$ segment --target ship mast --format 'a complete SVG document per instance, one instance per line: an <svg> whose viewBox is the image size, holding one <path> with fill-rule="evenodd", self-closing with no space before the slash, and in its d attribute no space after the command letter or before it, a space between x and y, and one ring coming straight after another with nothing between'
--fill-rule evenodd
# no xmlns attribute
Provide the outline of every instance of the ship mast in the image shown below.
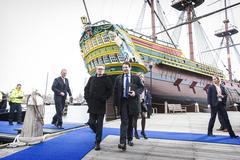
<svg viewBox="0 0 240 160"><path fill-rule="evenodd" d="M87 8L85 1L86 0L83 0L84 7L87 15L89 25L90 24L91 24L90 18Z"/></svg>
<svg viewBox="0 0 240 160"><path fill-rule="evenodd" d="M231 36L227 35L225 37L226 41L227 53L228 65L229 79L231 82L232 80L232 75L231 60L230 54L229 41L229 37ZM225 26L225 32L227 32L229 27L228 25L229 21L228 19L227 10L225 10L225 20L223 22ZM225 7L227 6L226 1L227 0L224 0L224 7Z"/></svg>
<svg viewBox="0 0 240 160"><path fill-rule="evenodd" d="M194 55L193 42L192 27L192 23L188 23L188 29L189 43L190 58L192 60L196 59L194 57ZM193 7L192 5L188 5L187 10L187 20L188 22L192 21L192 15Z"/></svg>
<svg viewBox="0 0 240 160"><path fill-rule="evenodd" d="M193 14L193 9L198 6L202 4L205 1L203 0L173 0L171 6L176 9L180 11L187 11L187 21L191 23L186 23L188 24L189 46L190 56L191 61L192 60L194 60L194 54L193 43L192 26Z"/></svg>
<svg viewBox="0 0 240 160"><path fill-rule="evenodd" d="M229 80L232 81L232 73L231 58L230 49L231 45L234 45L232 44L230 45L231 36L237 33L238 33L238 31L235 26L231 25L232 26L229 26L229 22L227 10L225 10L225 20L223 21L224 25L224 29L219 31L217 31L215 35L218 37L222 37L224 40L224 37L226 41L225 45L226 45L227 54L228 70ZM227 7L227 3L226 0L224 0L224 5L225 9Z"/></svg>
<svg viewBox="0 0 240 160"><path fill-rule="evenodd" d="M150 5L151 9L151 16L152 30L152 36L153 42L156 42L157 37L156 36L156 30L155 26L156 28L155 24L155 20L154 5L154 0L151 0L151 7Z"/></svg>
<svg viewBox="0 0 240 160"><path fill-rule="evenodd" d="M238 30L234 27L230 28L229 25L229 21L228 17L227 10L225 10L225 20L223 21L224 25L224 30L220 30L220 32L218 31L215 35L218 37L222 37L224 39L225 37L226 41L227 56L228 66L228 70L229 80L232 81L232 68L231 63L230 48L230 44L229 40L231 39L231 35L238 33ZM227 5L227 1L225 0L224 0L224 6L226 9Z"/></svg>

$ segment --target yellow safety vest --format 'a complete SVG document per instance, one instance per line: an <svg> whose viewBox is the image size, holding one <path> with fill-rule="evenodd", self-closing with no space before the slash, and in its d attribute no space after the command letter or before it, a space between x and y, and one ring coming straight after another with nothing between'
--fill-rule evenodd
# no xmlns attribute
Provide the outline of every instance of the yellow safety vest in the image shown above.
<svg viewBox="0 0 240 160"><path fill-rule="evenodd" d="M24 95L23 91L21 90L13 89L10 94L9 97L9 101L13 103L19 103L19 104L23 103Z"/></svg>

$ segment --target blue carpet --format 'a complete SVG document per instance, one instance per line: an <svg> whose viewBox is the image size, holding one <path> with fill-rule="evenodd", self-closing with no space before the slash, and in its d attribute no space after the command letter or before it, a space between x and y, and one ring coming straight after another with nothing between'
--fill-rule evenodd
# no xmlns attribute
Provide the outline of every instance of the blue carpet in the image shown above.
<svg viewBox="0 0 240 160"><path fill-rule="evenodd" d="M146 131L146 133L149 138L160 139L174 140L189 141L199 142L212 143L230 144L235 145L240 145L240 139L234 139L229 136L218 136L210 137L205 134L188 133L174 132L155 131ZM119 135L119 129L113 128L104 128L103 134L104 136L109 135Z"/></svg>
<svg viewBox="0 0 240 160"><path fill-rule="evenodd" d="M17 129L22 127L22 125L16 124L14 121L14 125L9 125L9 122L7 121L0 121L0 133L11 134L17 135L18 132L14 129Z"/></svg>
<svg viewBox="0 0 240 160"><path fill-rule="evenodd" d="M1 160L55 160L53 159L62 160L79 160L84 157L87 153L93 149L94 147L95 136L89 128L84 128L74 131L45 142L34 146L4 158ZM180 133L174 132L147 131L148 138L164 139L173 140L190 141L197 142L216 143L227 144L240 145L240 139L232 139L228 136L224 136L208 137L207 135L203 134ZM104 128L103 133L103 139L109 135L119 135L119 129L109 128ZM116 146L117 148L117 143Z"/></svg>
<svg viewBox="0 0 240 160"><path fill-rule="evenodd" d="M4 158L1 159L3 160L80 160L85 155L93 148L95 144L94 145L95 136L89 128L83 128L76 131L71 132L53 139L40 144L34 146L27 149L14 154Z"/></svg>
<svg viewBox="0 0 240 160"><path fill-rule="evenodd" d="M15 125L9 125L8 121L0 121L0 133L10 134L17 135L18 133L17 129L18 130L20 130L22 127L22 125L18 125L15 121L14 124ZM84 126L86 124L80 123L64 123L63 126L64 129L59 129L55 126L51 124L45 124L43 128L52 129L53 131L55 130L57 131L70 129Z"/></svg>

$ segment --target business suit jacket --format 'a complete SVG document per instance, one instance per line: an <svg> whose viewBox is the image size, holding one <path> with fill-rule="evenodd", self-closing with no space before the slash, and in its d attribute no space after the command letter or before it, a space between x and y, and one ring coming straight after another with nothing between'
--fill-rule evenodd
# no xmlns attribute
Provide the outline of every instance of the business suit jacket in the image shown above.
<svg viewBox="0 0 240 160"><path fill-rule="evenodd" d="M129 106L129 114L131 115L139 113L139 97L142 92L143 92L144 88L144 86L139 77L135 75L131 74L131 80L130 84L131 90L133 90L134 91L136 95L133 97L129 96L128 98ZM117 106L121 114L122 101L123 99L123 89L124 85L123 83L124 77L123 73L122 75L117 76L115 80L114 91L114 105Z"/></svg>
<svg viewBox="0 0 240 160"><path fill-rule="evenodd" d="M112 84L111 80L108 76L104 75L105 76L99 77L93 76L89 78L88 82L84 89L84 99L85 97L87 104L88 102L88 113L101 114L105 114L106 110L106 100L111 96L112 92Z"/></svg>
<svg viewBox="0 0 240 160"><path fill-rule="evenodd" d="M65 94L64 98L68 97L67 96L67 92L69 95L69 96L73 96L72 95L69 85L69 82L67 78L65 78L65 84L62 78L60 77L57 78L56 77L53 83L52 88L52 89L54 93L54 98L63 97L59 94L62 92L66 93Z"/></svg>
<svg viewBox="0 0 240 160"><path fill-rule="evenodd" d="M208 93L207 96L208 104L212 107L216 107L219 103L223 103L221 104L226 105L227 98L227 94L225 89L221 84L220 86L222 94L223 95L222 102L219 102L218 99L217 94L217 90L215 86L216 85L210 85L208 89Z"/></svg>

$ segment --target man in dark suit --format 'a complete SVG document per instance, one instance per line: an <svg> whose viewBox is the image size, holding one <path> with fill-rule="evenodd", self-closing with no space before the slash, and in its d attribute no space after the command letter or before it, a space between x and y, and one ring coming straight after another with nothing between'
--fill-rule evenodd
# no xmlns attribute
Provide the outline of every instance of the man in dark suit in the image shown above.
<svg viewBox="0 0 240 160"><path fill-rule="evenodd" d="M220 114L218 114L218 118L220 123L220 128L216 130L219 131L227 132L227 129L225 125L224 120ZM224 83L220 84L224 86ZM224 106L226 109L226 104Z"/></svg>
<svg viewBox="0 0 240 160"><path fill-rule="evenodd" d="M68 93L70 97L70 102L72 99L72 94L69 86L69 82L67 78L66 79L67 71L66 69L62 69L61 72L61 76L57 78L56 77L53 83L52 88L52 89L54 93L54 97L56 113L53 118L52 120L52 124L53 124L58 128L62 129L62 112L65 105L65 101Z"/></svg>
<svg viewBox="0 0 240 160"><path fill-rule="evenodd" d="M133 117L134 115L139 113L139 96L143 91L144 87L139 77L135 75L131 74L131 64L128 62L124 62L122 66L123 74L116 77L114 88L114 104L119 110L120 115L121 119L120 132L120 144L118 144L118 148L123 150L124 152L126 149L126 140L128 140L128 144L129 146L133 146L133 141L132 143L133 135Z"/></svg>
<svg viewBox="0 0 240 160"><path fill-rule="evenodd" d="M220 84L220 78L216 76L213 76L213 84L209 86L207 95L208 105L210 105L211 111L211 117L209 121L208 130L208 136L213 136L212 130L213 130L214 125L217 113L222 116L225 126L227 129L231 138L237 138L237 137L232 129L232 127L229 120L228 115L224 106L226 105L227 98L227 94L224 87Z"/></svg>
<svg viewBox="0 0 240 160"><path fill-rule="evenodd" d="M102 65L100 65L96 67L96 76L94 76L90 77L87 84L84 89L84 98L85 98L88 105L89 120L88 123L89 127L93 130L94 133L96 133L95 150L100 150L100 143L102 139L102 133L103 125L104 115L106 111L106 103L107 99L111 96L112 92L112 83L110 78L104 74L105 67Z"/></svg>

